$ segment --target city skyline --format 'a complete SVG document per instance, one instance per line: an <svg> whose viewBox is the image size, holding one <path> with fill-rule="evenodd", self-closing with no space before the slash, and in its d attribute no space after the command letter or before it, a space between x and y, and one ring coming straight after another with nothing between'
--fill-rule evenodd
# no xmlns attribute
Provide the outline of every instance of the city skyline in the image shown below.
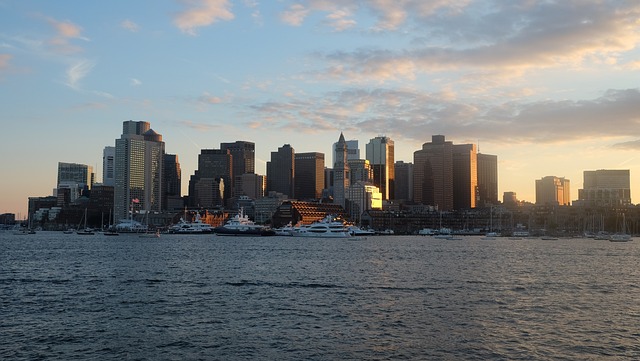
<svg viewBox="0 0 640 361"><path fill-rule="evenodd" d="M519 199L535 202L535 180L550 175L571 180L571 200L577 199L585 171L603 169L630 169L632 203L639 203L634 187L640 178L638 122L640 118L640 91L637 84L640 67L640 25L636 22L640 4L608 1L502 3L487 1L448 2L288 1L278 2L205 0L197 1L141 1L133 3L55 3L43 1L0 2L0 95L3 100L1 151L0 213L26 214L28 196L51 195L59 161L93 166L98 181L102 179L102 153L105 146L114 146L124 120L148 121L163 137L167 153L178 155L182 170L182 193L186 193L188 178L196 171L200 149L218 148L221 142L248 141L256 144L256 173L265 175L270 153L289 143L296 153L321 152L331 160L332 146L342 131L346 140L358 139L361 152L370 139L383 135L395 141L395 161L413 162L413 153L439 133L456 144L477 144L480 153L498 155L499 199L505 191L515 191Z"/></svg>

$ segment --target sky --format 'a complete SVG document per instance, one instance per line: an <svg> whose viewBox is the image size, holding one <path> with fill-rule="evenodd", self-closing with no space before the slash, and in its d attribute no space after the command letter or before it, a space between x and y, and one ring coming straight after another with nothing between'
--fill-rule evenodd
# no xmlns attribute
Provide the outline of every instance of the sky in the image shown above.
<svg viewBox="0 0 640 361"><path fill-rule="evenodd" d="M184 194L201 149L219 149L220 142L253 141L256 148L256 173L264 174L271 152L288 143L298 152L323 152L330 168L331 147L342 132L347 140L358 139L363 158L366 143L375 136L385 135L395 142L395 159L413 163L413 153L439 133L456 144L475 143L482 153L498 155L499 195L512 190L520 200L535 202L535 180L549 175L570 179L572 199L577 199L585 170L630 169L632 203L640 203L640 2L635 0L523 0L519 1L465 0L206 0L20 1L0 0L0 212L26 216L29 196L50 196L56 186L58 161L92 165L100 182L102 178L102 153L105 146L113 146L121 134L123 120L145 120L164 138L167 153L177 154L181 162Z"/></svg>

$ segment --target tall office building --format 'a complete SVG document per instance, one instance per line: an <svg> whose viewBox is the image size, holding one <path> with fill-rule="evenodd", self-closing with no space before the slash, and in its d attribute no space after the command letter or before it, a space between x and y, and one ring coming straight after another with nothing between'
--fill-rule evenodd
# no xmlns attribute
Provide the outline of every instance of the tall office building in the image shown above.
<svg viewBox="0 0 640 361"><path fill-rule="evenodd" d="M630 184L630 170L603 170L584 171L583 176L583 189L579 189L579 199L581 203L585 205L610 207L631 205Z"/></svg>
<svg viewBox="0 0 640 361"><path fill-rule="evenodd" d="M106 146L103 151L103 173L102 184L106 186L111 186L112 188L115 184L115 147L111 146Z"/></svg>
<svg viewBox="0 0 640 361"><path fill-rule="evenodd" d="M374 186L361 181L359 181L351 185L350 185L346 192L346 197L347 211L351 220L357 224L361 224L361 217L364 212L374 209L382 209L382 196L377 187Z"/></svg>
<svg viewBox="0 0 640 361"><path fill-rule="evenodd" d="M460 144L458 145L453 145L452 151L453 171L453 205L454 209L467 209L476 207L477 195L477 150L475 144Z"/></svg>
<svg viewBox="0 0 640 361"><path fill-rule="evenodd" d="M243 195L241 182L243 174L251 174L255 173L255 143L247 141L235 141L237 142L223 143L220 144L220 149L224 150L228 150L232 157L233 177L232 182L230 185L232 189L231 197L237 197Z"/></svg>
<svg viewBox="0 0 640 361"><path fill-rule="evenodd" d="M414 165L413 169L414 189L414 201L421 204L435 206L440 210L448 211L453 209L453 145L451 141L445 141L445 135L432 135L432 142L423 143L422 149L414 152Z"/></svg>
<svg viewBox="0 0 640 361"><path fill-rule="evenodd" d="M370 140L366 147L366 159L369 160L373 170L373 184L379 188L384 200L390 200L395 199L394 189L395 181L394 141L389 138L384 136L379 136Z"/></svg>
<svg viewBox="0 0 640 361"><path fill-rule="evenodd" d="M368 184L372 184L373 180L373 170L368 160L364 159L350 159L352 160L347 160L347 162L350 174L350 186L358 182L363 182Z"/></svg>
<svg viewBox="0 0 640 361"><path fill-rule="evenodd" d="M91 189L94 182L95 175L93 172L93 167L88 165L73 163L58 162L57 184L56 189L69 189L70 198L69 201L73 202L87 191Z"/></svg>
<svg viewBox="0 0 640 361"><path fill-rule="evenodd" d="M279 148L277 152L271 152L271 159L267 163L266 167L267 173L267 193L272 192L273 191L287 196L290 198L295 198L295 151L288 143Z"/></svg>
<svg viewBox="0 0 640 361"><path fill-rule="evenodd" d="M398 200L409 201L413 200L413 163L406 163L402 161L395 161L395 199Z"/></svg>
<svg viewBox="0 0 640 361"><path fill-rule="evenodd" d="M361 159L360 154L359 144L358 140L344 140L347 147L347 161L357 160ZM333 152L332 153L333 158L331 164L335 164L337 160L341 160L341 155L336 154L336 146L338 142L334 143L332 148Z"/></svg>
<svg viewBox="0 0 640 361"><path fill-rule="evenodd" d="M497 156L493 155L478 153L477 158L478 176L477 174L478 190L478 206L483 207L498 204L498 165Z"/></svg>
<svg viewBox="0 0 640 361"><path fill-rule="evenodd" d="M297 199L304 200L320 199L322 196L322 192L324 185L324 171L325 161L323 153L313 152L306 153L295 153L295 194Z"/></svg>
<svg viewBox="0 0 640 361"><path fill-rule="evenodd" d="M336 159L333 170L333 203L345 207L346 194L350 184L350 173L347 156L347 145L342 132L341 131L339 139L334 148L334 154L336 154Z"/></svg>
<svg viewBox="0 0 640 361"><path fill-rule="evenodd" d="M114 213L114 220L127 219L131 207L136 211L142 210L149 211L162 211L163 176L162 178L165 145L161 135L152 130L148 121L124 121L122 134L120 139L116 139L115 164Z"/></svg>
<svg viewBox="0 0 640 361"><path fill-rule="evenodd" d="M164 188L162 205L164 210L168 210L170 211L183 208L184 207L181 190L181 169L177 154L165 154L164 156L163 185Z"/></svg>
<svg viewBox="0 0 640 361"><path fill-rule="evenodd" d="M233 207L233 204L227 204L231 197L231 191L230 186L233 175L232 157L229 150L215 149L202 149L198 159L198 168L190 178L189 185L189 205L195 207L203 207L207 208L223 206Z"/></svg>
<svg viewBox="0 0 640 361"><path fill-rule="evenodd" d="M536 181L536 205L570 205L570 183L568 179L551 176L547 176Z"/></svg>
<svg viewBox="0 0 640 361"><path fill-rule="evenodd" d="M266 178L264 175L260 175L253 173L246 173L241 176L241 194L256 200L264 197L266 188Z"/></svg>

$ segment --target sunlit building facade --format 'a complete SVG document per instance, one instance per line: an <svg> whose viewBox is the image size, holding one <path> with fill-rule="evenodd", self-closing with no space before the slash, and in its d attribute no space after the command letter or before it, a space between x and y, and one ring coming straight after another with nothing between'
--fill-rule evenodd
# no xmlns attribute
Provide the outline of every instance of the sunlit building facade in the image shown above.
<svg viewBox="0 0 640 361"><path fill-rule="evenodd" d="M558 205L562 206L566 205L570 205L570 181L563 177L547 176L536 181L536 205Z"/></svg>
<svg viewBox="0 0 640 361"><path fill-rule="evenodd" d="M394 189L395 179L394 141L387 137L383 136L379 136L370 140L366 147L366 158L370 163L373 170L373 184L379 188L382 194L383 200L390 200L395 199Z"/></svg>
<svg viewBox="0 0 640 361"><path fill-rule="evenodd" d="M584 171L583 176L583 189L579 189L579 199L581 204L593 206L603 206L610 207L631 205L630 174L630 170L603 170Z"/></svg>
<svg viewBox="0 0 640 361"><path fill-rule="evenodd" d="M161 135L152 130L148 121L124 121L123 126L123 131L120 138L116 139L115 160L114 216L115 220L127 219L132 208L134 212L142 210L160 212L162 208L163 177L162 176L165 146Z"/></svg>

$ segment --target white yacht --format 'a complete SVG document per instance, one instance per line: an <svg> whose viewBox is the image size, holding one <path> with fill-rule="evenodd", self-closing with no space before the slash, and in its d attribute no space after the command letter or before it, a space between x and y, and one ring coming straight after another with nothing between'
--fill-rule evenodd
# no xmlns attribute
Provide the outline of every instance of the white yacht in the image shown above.
<svg viewBox="0 0 640 361"><path fill-rule="evenodd" d="M348 228L343 222L335 220L334 215L328 215L323 219L308 225L296 226L292 231L292 236L297 237L306 237L329 238L348 238L353 236L349 232Z"/></svg>
<svg viewBox="0 0 640 361"><path fill-rule="evenodd" d="M237 214L231 218L223 225L215 228L214 232L219 235L248 235L267 236L271 236L276 234L273 230L268 227L257 224L249 219L247 215L243 213L243 208L240 208Z"/></svg>
<svg viewBox="0 0 640 361"><path fill-rule="evenodd" d="M169 233L180 234L209 234L213 233L214 229L210 224L203 222L199 214L196 214L196 219L192 222L188 222L183 219L185 218L180 218L180 221L176 224L169 228Z"/></svg>

